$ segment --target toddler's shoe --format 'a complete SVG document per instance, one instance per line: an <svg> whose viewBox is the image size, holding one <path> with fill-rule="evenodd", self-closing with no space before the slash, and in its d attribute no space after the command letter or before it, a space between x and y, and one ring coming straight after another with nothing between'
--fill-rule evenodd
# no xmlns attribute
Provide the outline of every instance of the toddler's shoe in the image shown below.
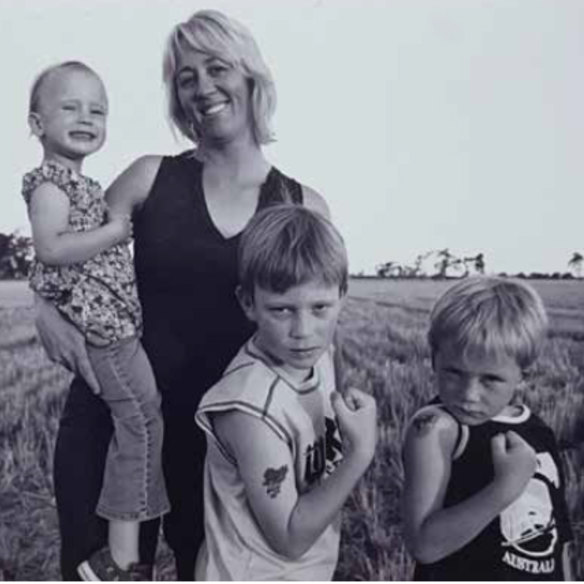
<svg viewBox="0 0 584 584"><path fill-rule="evenodd" d="M83 581L152 581L153 574L153 570L152 566L145 564L132 564L125 570L119 567L112 558L109 548L105 547L93 553L89 559L83 562L78 566L77 571Z"/></svg>

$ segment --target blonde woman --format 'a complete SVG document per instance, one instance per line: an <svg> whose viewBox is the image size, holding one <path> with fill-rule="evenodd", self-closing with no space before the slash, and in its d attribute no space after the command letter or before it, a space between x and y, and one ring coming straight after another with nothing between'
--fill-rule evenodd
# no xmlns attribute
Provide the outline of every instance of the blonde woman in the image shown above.
<svg viewBox="0 0 584 584"><path fill-rule="evenodd" d="M163 64L170 119L177 130L193 142L194 149L177 156L144 156L135 161L107 190L108 203L123 212L132 213L135 242L135 265L140 299L144 315L143 344L150 359L161 395L164 424L163 467L172 510L164 519L164 534L175 555L178 580L192 580L196 555L203 536L202 474L206 440L192 420L201 396L213 384L253 330L234 296L237 280L236 255L240 234L256 211L273 203L294 202L328 215L327 205L317 193L280 173L265 157L261 146L273 139L270 124L276 101L273 79L248 29L217 11L203 10L173 28L167 44ZM100 489L106 447L112 433L108 411L92 403L95 399L83 378L91 380L83 345L64 320L40 300L39 325L47 346L54 345L53 359L66 362L82 374L72 384L59 429L55 462L55 484L62 542L62 569L65 580L74 577L74 569L84 557L103 545L104 527L93 511ZM141 525L140 562L152 565L155 550L158 522Z"/></svg>

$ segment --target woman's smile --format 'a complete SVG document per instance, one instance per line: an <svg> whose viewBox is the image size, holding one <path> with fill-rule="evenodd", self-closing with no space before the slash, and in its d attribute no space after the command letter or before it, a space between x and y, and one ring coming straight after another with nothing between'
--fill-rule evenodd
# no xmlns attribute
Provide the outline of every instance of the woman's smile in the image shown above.
<svg viewBox="0 0 584 584"><path fill-rule="evenodd" d="M210 117L223 111L228 105L229 101L224 101L217 103L208 105L198 106L197 111L204 117Z"/></svg>

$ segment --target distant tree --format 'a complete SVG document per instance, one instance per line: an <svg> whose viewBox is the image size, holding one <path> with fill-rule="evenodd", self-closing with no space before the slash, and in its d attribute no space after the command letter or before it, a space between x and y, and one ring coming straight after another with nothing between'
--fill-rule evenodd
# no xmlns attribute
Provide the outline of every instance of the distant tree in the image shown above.
<svg viewBox="0 0 584 584"><path fill-rule="evenodd" d="M462 278L466 278L469 274L469 270L466 258L453 258L449 263L447 267L447 271L449 269Z"/></svg>
<svg viewBox="0 0 584 584"><path fill-rule="evenodd" d="M0 279L21 279L26 277L32 260L32 240L28 237L19 235L18 232L14 232L8 235L0 233Z"/></svg>
<svg viewBox="0 0 584 584"><path fill-rule="evenodd" d="M584 256L578 252L574 252L571 258L568 263L568 267L572 269L576 277L580 278L582 273L582 267L584 260Z"/></svg>
<svg viewBox="0 0 584 584"><path fill-rule="evenodd" d="M397 262L389 261L376 266L376 275L381 278L410 278L410 279L419 277L420 272L420 268L417 264L413 266L405 264L401 264Z"/></svg>
<svg viewBox="0 0 584 584"><path fill-rule="evenodd" d="M385 262L377 265L375 269L377 277L384 278L423 278L428 277L428 273L433 267L436 271L431 277L435 279L451 277L467 277L472 270L477 273L484 274L485 268L484 254L482 253L472 256L460 258L454 255L448 247L440 250L434 250L417 255L413 265L403 264L393 261ZM425 269L423 264L428 260Z"/></svg>
<svg viewBox="0 0 584 584"><path fill-rule="evenodd" d="M392 275L400 270L400 266L397 262L389 261L384 263L377 265L376 268L376 273L378 277L385 278L391 277Z"/></svg>
<svg viewBox="0 0 584 584"><path fill-rule="evenodd" d="M432 256L436 252L430 251L425 253L417 255L415 261L414 265L415 273L415 277L423 278L428 276L424 269L423 265L425 260Z"/></svg>
<svg viewBox="0 0 584 584"><path fill-rule="evenodd" d="M441 278L446 278L447 276L448 268L454 265L457 265L460 261L450 252L449 248L445 248L437 251L436 254L439 259L433 266L438 270L434 277Z"/></svg>
<svg viewBox="0 0 584 584"><path fill-rule="evenodd" d="M419 274L419 267L415 265L411 266L406 264L399 266L398 276L402 278L408 278L410 279L417 278Z"/></svg>
<svg viewBox="0 0 584 584"><path fill-rule="evenodd" d="M387 265L392 262L385 262L387 263L378 264L375 268L376 275L381 278L386 278L388 273L388 270Z"/></svg>
<svg viewBox="0 0 584 584"><path fill-rule="evenodd" d="M479 253L474 259L474 267L477 273L482 274L484 274L485 270L485 266L484 255L483 253Z"/></svg>
<svg viewBox="0 0 584 584"><path fill-rule="evenodd" d="M484 274L485 266L484 258L484 254L480 253L475 256L471 256L463 258L460 260L455 260L453 265L459 265L464 268L464 272L462 275L463 278L469 275L471 268L473 269L475 273Z"/></svg>
<svg viewBox="0 0 584 584"><path fill-rule="evenodd" d="M463 278L468 276L470 272L469 265L469 263L473 261L474 258L462 258L461 261L464 268L464 272L462 275Z"/></svg>
<svg viewBox="0 0 584 584"><path fill-rule="evenodd" d="M414 266L416 274L422 276L422 263L424 259L424 254L417 254Z"/></svg>

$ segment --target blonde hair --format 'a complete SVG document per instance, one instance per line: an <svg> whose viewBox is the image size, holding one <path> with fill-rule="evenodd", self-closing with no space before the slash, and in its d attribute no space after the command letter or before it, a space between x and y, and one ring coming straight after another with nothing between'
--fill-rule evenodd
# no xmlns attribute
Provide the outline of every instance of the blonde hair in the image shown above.
<svg viewBox="0 0 584 584"><path fill-rule="evenodd" d="M463 354L474 351L491 352L503 352L516 360L520 368L526 368L534 362L538 355L547 331L548 320L542 300L532 287L518 281L492 277L482 277L478 276L464 279L448 289L436 303L431 313L428 337L433 357L439 349L441 343L452 342Z"/></svg>
<svg viewBox="0 0 584 584"><path fill-rule="evenodd" d="M314 280L330 285L338 285L340 294L344 294L348 286L348 261L343 239L332 223L316 212L299 205L287 204L277 204L269 207L257 213L250 221L241 237L238 260L239 282L244 292L252 296L256 285L267 290L282 293L295 286Z"/></svg>
<svg viewBox="0 0 584 584"><path fill-rule="evenodd" d="M178 61L183 54L192 51L199 51L216 57L240 70L245 77L251 81L252 128L254 137L258 144L265 144L274 140L270 122L276 106L276 91L272 76L260 53L259 49L250 32L240 23L215 10L201 10L192 15L188 20L175 26L168 37L163 58L163 79L166 89L168 113L170 120L181 133L196 144L201 140L191 122L183 110L178 99L176 88L176 77Z"/></svg>
<svg viewBox="0 0 584 584"><path fill-rule="evenodd" d="M95 71L84 63L79 61L66 61L48 67L41 72L35 79L31 87L29 101L29 113L38 113L40 107L43 87L51 76L60 71L82 71L93 75L101 81L101 79Z"/></svg>

